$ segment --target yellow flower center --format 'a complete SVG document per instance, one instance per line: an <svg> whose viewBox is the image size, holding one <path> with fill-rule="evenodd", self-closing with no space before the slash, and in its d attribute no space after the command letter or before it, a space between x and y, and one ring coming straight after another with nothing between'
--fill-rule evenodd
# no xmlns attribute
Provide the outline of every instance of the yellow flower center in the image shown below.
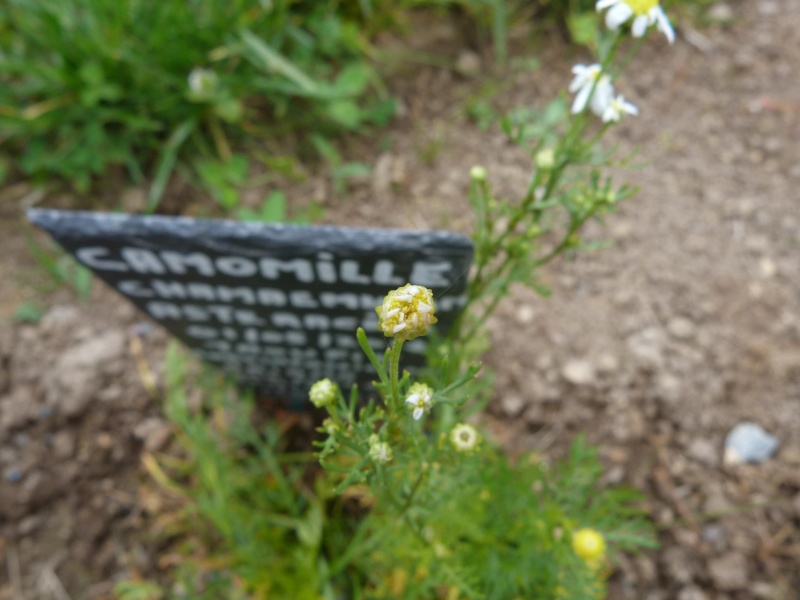
<svg viewBox="0 0 800 600"><path fill-rule="evenodd" d="M578 531L573 534L572 545L576 554L588 562L597 560L604 556L606 548L604 539L600 533L593 529L586 528Z"/></svg>
<svg viewBox="0 0 800 600"><path fill-rule="evenodd" d="M646 15L652 9L659 5L659 0L626 0L626 2L631 8L634 12L636 16Z"/></svg>

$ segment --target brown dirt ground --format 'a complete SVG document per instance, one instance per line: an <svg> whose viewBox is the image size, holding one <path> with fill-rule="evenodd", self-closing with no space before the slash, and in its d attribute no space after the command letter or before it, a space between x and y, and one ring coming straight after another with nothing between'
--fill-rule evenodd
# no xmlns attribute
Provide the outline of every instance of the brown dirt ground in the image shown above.
<svg viewBox="0 0 800 600"><path fill-rule="evenodd" d="M618 86L642 111L613 130L613 138L624 150L639 147L644 167L621 174L643 190L603 227L591 227L586 237L617 240L611 248L551 264L543 278L555 291L550 300L517 289L489 324L494 345L485 362L496 371L497 391L486 418L497 439L509 448L558 453L573 434L585 430L601 448L609 483L628 482L644 490L663 545L658 551L622 561L612 579L612 599L794 600L800 590L800 319L800 218L797 207L800 178L800 7L795 0L738 0L712 7L713 14L733 19L697 30L690 19L682 19L674 48L653 36ZM35 197L23 186L0 191L0 519L0 599L107 598L115 580L152 567L152 550L139 454L169 444L169 429L141 382L134 353L136 339L144 339L144 357L158 377L166 335L142 328L142 317L98 284L89 303L80 304L64 289L50 296L48 313L38 325L13 324L9 317L39 279L20 232L20 208L26 204L65 205L64 199ZM485 164L500 193L512 194L526 184L526 159L495 131L478 131L464 114L465 100L481 90L487 57L473 51L456 27L426 27L419 49L452 50L452 65L480 67L469 77L455 69L407 63L391 81L404 109L392 128L376 136L391 143L375 158L376 138L349 141L346 157L373 164L373 177L353 183L347 195L335 195L324 172L288 188L291 200L322 202L327 223L468 231L467 170L473 164ZM508 72L494 101L500 106L541 105L567 82L570 65L587 58L553 34L534 43L542 67ZM760 465L728 466L721 462L724 435L741 420L756 421L781 440L777 456ZM141 191L127 190L126 198L134 205Z"/></svg>

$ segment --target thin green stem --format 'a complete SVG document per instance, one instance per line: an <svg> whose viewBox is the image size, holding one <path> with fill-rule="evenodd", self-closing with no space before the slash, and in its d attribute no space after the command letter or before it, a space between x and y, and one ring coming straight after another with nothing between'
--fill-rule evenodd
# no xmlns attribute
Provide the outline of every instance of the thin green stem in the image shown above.
<svg viewBox="0 0 800 600"><path fill-rule="evenodd" d="M400 403L399 384L399 362L404 340L401 338L395 337L391 349L389 371L392 403L395 408L399 409Z"/></svg>

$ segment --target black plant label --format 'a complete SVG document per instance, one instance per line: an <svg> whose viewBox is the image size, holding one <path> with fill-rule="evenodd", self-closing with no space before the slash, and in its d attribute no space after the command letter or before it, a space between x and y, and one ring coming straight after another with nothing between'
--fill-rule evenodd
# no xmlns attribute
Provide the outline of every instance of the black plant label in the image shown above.
<svg viewBox="0 0 800 600"><path fill-rule="evenodd" d="M306 407L308 388L320 378L330 377L346 390L354 383L368 387L376 374L356 342L356 328L364 327L371 345L380 357L390 342L379 333L375 309L388 291L408 283L430 287L436 299L437 334L445 335L463 306L473 247L468 238L449 232L279 225L161 216L135 216L103 213L31 209L27 215L33 223L47 231L65 250L207 361L233 373L241 383L254 386L297 407ZM425 337L404 345L404 367L412 369L424 364Z"/></svg>

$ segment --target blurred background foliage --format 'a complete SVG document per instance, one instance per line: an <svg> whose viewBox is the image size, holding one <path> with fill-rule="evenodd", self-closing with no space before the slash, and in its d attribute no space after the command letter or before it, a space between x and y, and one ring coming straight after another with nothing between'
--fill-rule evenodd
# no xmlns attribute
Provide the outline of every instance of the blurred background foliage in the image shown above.
<svg viewBox="0 0 800 600"><path fill-rule="evenodd" d="M89 191L97 180L109 174L149 189L145 211L154 212L177 165L187 166L189 178L209 191L226 213L236 215L236 188L247 178L253 158L269 169L282 159L263 149L263 144L291 138L330 163L330 139L343 132L362 132L387 123L395 114L395 103L381 79L381 67L373 43L380 33L391 32L401 36L408 31L411 11L428 10L438 19L457 15L490 42L498 65L508 57L508 31L513 22L534 18L552 19L581 42L589 36L597 19L593 0L168 0L147 3L140 0L7 0L0 4L0 181L23 176L38 185L67 183L81 194ZM344 163L334 168L364 172L363 166ZM688 4L702 4L708 0L691 0Z"/></svg>

